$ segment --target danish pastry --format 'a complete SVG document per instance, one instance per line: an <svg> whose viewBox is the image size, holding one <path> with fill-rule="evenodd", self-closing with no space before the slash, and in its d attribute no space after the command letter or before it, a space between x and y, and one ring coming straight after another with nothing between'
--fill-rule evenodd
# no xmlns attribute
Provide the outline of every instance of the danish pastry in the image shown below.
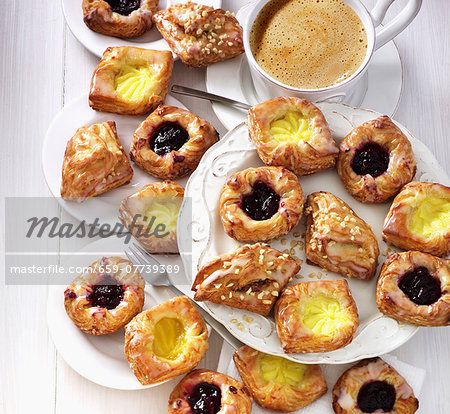
<svg viewBox="0 0 450 414"><path fill-rule="evenodd" d="M450 252L450 187L435 183L413 182L404 187L395 198L385 219L383 229L383 241L406 250L417 250L437 256L447 256Z"/></svg>
<svg viewBox="0 0 450 414"><path fill-rule="evenodd" d="M382 412L396 414L412 414L417 411L419 404L412 389L400 374L380 358L364 359L346 371L338 380L333 389L333 408L335 413L340 414L352 414L375 413Z"/></svg>
<svg viewBox="0 0 450 414"><path fill-rule="evenodd" d="M89 266L89 270L77 277L66 289L64 293L64 304L67 315L79 329L88 334L97 336L115 332L122 328L137 314L142 310L144 303L144 293L145 281L131 262L120 257L103 257Z"/></svg>
<svg viewBox="0 0 450 414"><path fill-rule="evenodd" d="M185 3L175 4L165 10L161 10L153 16L153 22L174 53L179 56L183 63L192 67L202 67L237 56L244 52L242 28L232 13L189 1Z"/></svg>
<svg viewBox="0 0 450 414"><path fill-rule="evenodd" d="M124 38L139 36L148 31L152 26L152 16L158 9L159 0L83 0L82 4L83 10L83 19L86 25L93 31L106 35Z"/></svg>
<svg viewBox="0 0 450 414"><path fill-rule="evenodd" d="M87 127L80 127L68 142L65 151L62 172L61 197L64 199L82 201L86 199L103 193L130 182L133 176L133 171L124 149L118 138L116 129L115 122L110 121L91 125Z"/></svg>
<svg viewBox="0 0 450 414"><path fill-rule="evenodd" d="M170 395L168 413L171 414L232 414L250 414L252 406L252 399L248 390L243 384L231 377L217 372L201 369L193 371L181 380Z"/></svg>
<svg viewBox="0 0 450 414"><path fill-rule="evenodd" d="M285 167L299 175L309 175L333 167L337 159L338 149L332 137L325 118L320 110L310 102L303 99L291 97L278 97L264 102L252 107L248 112L247 122L250 136L262 161L267 165Z"/></svg>
<svg viewBox="0 0 450 414"><path fill-rule="evenodd" d="M342 348L351 342L358 326L358 312L346 280L341 279L333 281L318 281L306 282L288 286L283 291L275 306L275 322L278 335L284 352L291 353L326 352Z"/></svg>
<svg viewBox="0 0 450 414"><path fill-rule="evenodd" d="M421 326L445 326L450 325L450 261L441 259L428 254L415 251L410 251L399 253L395 253L389 256L383 265L377 283L376 297L378 309L385 314L400 321Z"/></svg>
<svg viewBox="0 0 450 414"><path fill-rule="evenodd" d="M258 243L253 245L245 245L228 254L221 255L201 268L196 277L192 289L195 293L194 300L199 301L208 301L246 310L267 316L272 308L281 291L288 282L300 269L300 265L286 254L281 253L265 244Z"/></svg>
<svg viewBox="0 0 450 414"><path fill-rule="evenodd" d="M268 409L285 412L290 412L298 410L310 404L326 393L327 387L320 365L307 365L291 361L284 358L263 353L253 349L246 345L236 351L233 356L233 360L244 383L251 393L256 402L263 407Z"/></svg>
<svg viewBox="0 0 450 414"><path fill-rule="evenodd" d="M165 181L147 185L121 202L119 209L119 219L143 247L147 252L155 254L163 254L178 253L178 249L176 233L177 221L179 210L183 201L184 191L183 187L172 181Z"/></svg>
<svg viewBox="0 0 450 414"><path fill-rule="evenodd" d="M183 374L197 366L206 353L209 343L207 327L203 319L188 297L180 296L142 312L132 319L125 328L125 355L136 377L142 385L147 385L161 382Z"/></svg>
<svg viewBox="0 0 450 414"><path fill-rule="evenodd" d="M94 71L91 81L89 96L89 106L98 111L129 115L140 115L153 111L156 107L164 102L172 75L173 63L173 57L171 52L144 49L140 48L122 46L124 47L108 47L103 54L102 58Z"/></svg>
<svg viewBox="0 0 450 414"><path fill-rule="evenodd" d="M165 179L175 179L189 174L195 170L205 152L218 141L218 134L212 125L198 116L186 110L172 106L161 105L143 121L135 132L130 152L130 156L133 161L148 173L154 176Z"/></svg>
<svg viewBox="0 0 450 414"><path fill-rule="evenodd" d="M303 194L301 186L296 176L287 169L280 167L261 167L248 169L234 173L230 176L223 188L220 199L220 217L226 233L231 237L239 241L250 242L269 240L286 234L297 225L302 215L303 207Z"/></svg>
<svg viewBox="0 0 450 414"><path fill-rule="evenodd" d="M408 139L389 117L383 116L367 122L353 129L340 144L337 170L345 187L350 194L359 201L365 203L377 203L384 202L398 193L402 187L413 179L416 171L415 157Z"/></svg>
<svg viewBox="0 0 450 414"><path fill-rule="evenodd" d="M342 200L328 192L319 192L308 195L306 209L307 219L305 243L306 259L325 269L350 277L367 280L372 278L375 273L377 267L379 251L378 242L369 225L356 215L352 209Z"/></svg>

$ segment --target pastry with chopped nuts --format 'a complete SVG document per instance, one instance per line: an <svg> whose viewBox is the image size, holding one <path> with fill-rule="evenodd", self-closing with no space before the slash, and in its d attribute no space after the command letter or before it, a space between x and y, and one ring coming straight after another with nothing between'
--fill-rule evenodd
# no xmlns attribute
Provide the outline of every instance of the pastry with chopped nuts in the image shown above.
<svg viewBox="0 0 450 414"><path fill-rule="evenodd" d="M91 125L87 127L80 127L68 142L65 151L62 172L61 197L66 200L75 200L80 202L86 199L103 193L130 182L133 176L133 171L124 149L118 138L115 122L110 121Z"/></svg>
<svg viewBox="0 0 450 414"><path fill-rule="evenodd" d="M323 268L346 276L365 280L369 280L374 276L378 263L379 249L377 240L369 225L359 217L355 213L345 202L332 194L327 192L318 192L308 195L305 213L307 217L307 229L305 243L307 260Z"/></svg>
<svg viewBox="0 0 450 414"><path fill-rule="evenodd" d="M271 310L281 291L290 280L300 269L300 265L288 255L280 252L262 243L251 245L245 245L230 253L219 256L201 268L198 273L193 284L192 290L195 291L194 299L198 301L208 301L246 310L267 316Z"/></svg>
<svg viewBox="0 0 450 414"><path fill-rule="evenodd" d="M173 5L165 10L161 10L153 16L153 22L174 53L187 65L193 67L202 67L237 56L244 52L243 39L243 31L237 20L232 13L211 7L190 2Z"/></svg>

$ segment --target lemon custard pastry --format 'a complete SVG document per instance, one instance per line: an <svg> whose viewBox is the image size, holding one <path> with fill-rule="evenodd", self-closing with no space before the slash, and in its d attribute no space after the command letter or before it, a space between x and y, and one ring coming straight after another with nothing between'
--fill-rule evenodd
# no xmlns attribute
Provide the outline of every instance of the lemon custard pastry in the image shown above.
<svg viewBox="0 0 450 414"><path fill-rule="evenodd" d="M275 306L275 320L276 328L284 353L299 353L326 352L342 348L351 342L358 326L358 312L346 280L341 279L334 281L318 281L306 282L288 286L283 291Z"/></svg>
<svg viewBox="0 0 450 414"><path fill-rule="evenodd" d="M337 164L337 169L341 179L348 192L359 201L366 203L378 203L383 202L396 195L404 185L412 180L416 172L416 163L410 142L400 129L386 116L382 116L376 119L367 122L353 129L342 141L339 148L339 156Z"/></svg>
<svg viewBox="0 0 450 414"><path fill-rule="evenodd" d="M218 372L202 369L192 371L179 382L170 395L168 411L169 414L250 414L252 407L252 399L248 390L242 383L231 377Z"/></svg>
<svg viewBox="0 0 450 414"><path fill-rule="evenodd" d="M390 413L393 414L414 414L418 409L419 404L412 389L402 376L393 368L380 358L372 358L363 360L344 372L338 380L333 389L333 409L336 414Z"/></svg>
<svg viewBox="0 0 450 414"><path fill-rule="evenodd" d="M152 26L152 16L158 9L159 0L83 0L82 4L83 10L83 19L85 23L91 30L106 35L124 38L140 36L149 30Z"/></svg>
<svg viewBox="0 0 450 414"><path fill-rule="evenodd" d="M184 188L172 181L166 181L150 184L145 186L121 202L119 209L119 219L132 234L135 238L144 248L148 253L159 254L178 253L177 237L176 232L178 214L183 200L184 192Z"/></svg>
<svg viewBox="0 0 450 414"><path fill-rule="evenodd" d="M406 250L417 250L437 256L447 256L450 252L450 187L436 183L418 182L412 182L404 187L395 198L385 219L383 229L383 241Z"/></svg>
<svg viewBox="0 0 450 414"><path fill-rule="evenodd" d="M130 152L130 158L145 171L153 176L165 179L175 179L189 174L196 169L204 153L214 144L218 141L218 133L211 124L198 116L186 110L172 106L161 105L142 122L135 132Z"/></svg>
<svg viewBox="0 0 450 414"><path fill-rule="evenodd" d="M278 97L264 102L252 107L248 112L247 122L250 136L257 150L259 156L266 165L286 167L298 175L309 175L330 168L334 166L338 155L338 149L331 135L327 122L321 111L309 101L303 99L291 97Z"/></svg>
<svg viewBox="0 0 450 414"><path fill-rule="evenodd" d="M286 412L296 411L310 404L327 392L327 386L320 365L308 365L288 360L288 359L263 353L245 345L236 351L232 356L237 369L244 383L251 393L256 402L263 407L272 410Z"/></svg>
<svg viewBox="0 0 450 414"><path fill-rule="evenodd" d="M137 314L142 310L144 303L144 293L145 281L130 261L119 257L103 257L89 266L89 270L77 277L66 289L64 293L64 305L67 314L76 326L84 332L91 335L102 335L115 332L122 328Z"/></svg>
<svg viewBox="0 0 450 414"><path fill-rule="evenodd" d="M269 240L286 234L298 224L303 212L303 194L301 186L296 176L287 169L280 167L260 167L258 168L251 168L232 174L225 183L220 198L220 217L226 233L231 237L239 241L250 242Z"/></svg>
<svg viewBox="0 0 450 414"><path fill-rule="evenodd" d="M118 138L115 122L109 121L78 129L73 137L68 141L65 152L62 170L61 197L66 200L82 201L86 199L103 193L130 182L133 176L133 171L124 149Z"/></svg>
<svg viewBox="0 0 450 414"><path fill-rule="evenodd" d="M450 261L417 251L410 251L391 254L384 263L377 282L376 298L378 309L383 313L397 320L419 326L445 326L450 325Z"/></svg>
<svg viewBox="0 0 450 414"><path fill-rule="evenodd" d="M180 296L142 312L132 319L125 329L125 355L136 377L142 385L147 385L161 382L185 373L196 367L206 353L209 343L207 327L203 319L189 298L185 296Z"/></svg>
<svg viewBox="0 0 450 414"><path fill-rule="evenodd" d="M243 31L237 20L232 13L222 10L188 1L184 3L175 4L165 10L161 10L153 16L153 22L174 53L187 65L193 67L202 67L237 56L244 52L243 39Z"/></svg>
<svg viewBox="0 0 450 414"><path fill-rule="evenodd" d="M89 97L89 106L95 110L127 115L140 115L148 113L164 102L172 75L173 63L173 55L168 51L160 51L125 46L121 47L107 47L102 57L92 76Z"/></svg>
<svg viewBox="0 0 450 414"><path fill-rule="evenodd" d="M300 269L300 265L288 255L271 248L267 244L257 243L253 245L245 245L230 253L219 256L201 268L196 276L192 289L195 293L194 300L199 301L209 301L257 313L264 316L268 315L283 288Z"/></svg>
<svg viewBox="0 0 450 414"><path fill-rule="evenodd" d="M377 267L379 251L378 242L369 225L354 213L352 209L342 200L328 192L311 193L307 198L305 213L307 218L305 244L305 251L307 260L318 265L323 268L346 276L366 280L371 279L374 275Z"/></svg>

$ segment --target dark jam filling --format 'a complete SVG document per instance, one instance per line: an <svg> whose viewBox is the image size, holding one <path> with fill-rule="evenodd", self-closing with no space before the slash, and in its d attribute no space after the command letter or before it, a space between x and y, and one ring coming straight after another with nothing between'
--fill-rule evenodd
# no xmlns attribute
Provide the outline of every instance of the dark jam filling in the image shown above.
<svg viewBox="0 0 450 414"><path fill-rule="evenodd" d="M441 284L440 280L430 275L429 270L425 267L421 266L403 275L398 283L399 287L408 297L411 301L418 305L430 305L436 302L441 296Z"/></svg>
<svg viewBox="0 0 450 414"><path fill-rule="evenodd" d="M381 146L375 143L367 143L360 149L356 151L356 154L352 162L352 168L357 175L371 175L372 177L376 177L382 174L387 170L389 163L389 153Z"/></svg>
<svg viewBox="0 0 450 414"><path fill-rule="evenodd" d="M220 388L214 385L209 383L204 382L196 385L193 389L191 393L187 398L190 406L192 410L193 414L216 414L221 408L221 392Z"/></svg>
<svg viewBox="0 0 450 414"><path fill-rule="evenodd" d="M115 308L119 305L123 298L123 288L115 279L106 274L100 282L101 284L94 285L92 292L88 295L88 299L93 307L102 307L110 310Z"/></svg>
<svg viewBox="0 0 450 414"><path fill-rule="evenodd" d="M180 149L189 139L189 135L185 129L176 124L166 124L156 131L156 133L152 137L150 141L150 146L153 151L158 155L163 155L172 151L176 151Z"/></svg>
<svg viewBox="0 0 450 414"><path fill-rule="evenodd" d="M249 194L242 196L241 208L251 219L259 221L266 220L272 217L277 212L279 207L280 197L277 193L263 182L258 180L253 186L253 191Z"/></svg>
<svg viewBox="0 0 450 414"><path fill-rule="evenodd" d="M126 16L130 14L134 11L140 8L140 6L141 0L105 0L110 6L113 12Z"/></svg>
<svg viewBox="0 0 450 414"><path fill-rule="evenodd" d="M382 412L390 412L394 406L396 398L396 392L393 386L384 381L373 381L365 384L361 387L357 397L357 404L359 409L365 413L381 412L376 410L382 410Z"/></svg>

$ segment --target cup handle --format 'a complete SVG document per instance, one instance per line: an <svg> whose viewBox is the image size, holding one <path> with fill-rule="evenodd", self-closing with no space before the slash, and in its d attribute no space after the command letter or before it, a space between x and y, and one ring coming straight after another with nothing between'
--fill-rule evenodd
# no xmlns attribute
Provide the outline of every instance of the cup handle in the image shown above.
<svg viewBox="0 0 450 414"><path fill-rule="evenodd" d="M413 21L420 9L422 4L422 0L409 0L408 2L399 14L385 26L379 29L376 34L375 51L397 36L401 32ZM370 13L375 27L379 26L383 19L388 9L395 0L378 0L375 6Z"/></svg>

